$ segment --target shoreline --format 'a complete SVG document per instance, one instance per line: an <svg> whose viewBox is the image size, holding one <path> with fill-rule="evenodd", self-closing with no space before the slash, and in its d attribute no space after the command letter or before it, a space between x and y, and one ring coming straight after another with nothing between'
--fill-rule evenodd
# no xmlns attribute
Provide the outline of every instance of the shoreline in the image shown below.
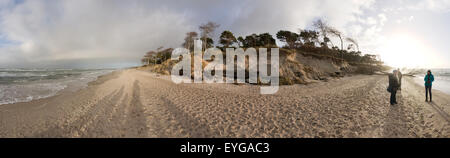
<svg viewBox="0 0 450 158"><path fill-rule="evenodd" d="M86 89L90 87L90 86L97 85L101 84L108 80L113 79L118 77L118 75L121 71L128 70L136 70L145 72L150 73L154 73L153 75L156 77L162 78L166 80L170 80L170 75L166 75L153 72L150 72L145 70L141 70L134 68L128 68L130 69L118 70L112 70L114 71L99 76L94 80L87 83L86 82L86 87L84 87L80 88L75 91L67 90L67 88L65 88L57 92L57 94L47 97L36 99L35 99L28 101L19 102L4 104L0 104L0 106L5 105L15 104L22 103L28 103L34 101L50 98L59 96L60 95L70 93L76 93L84 89ZM308 85L315 84L323 82L332 82L340 79L338 78L333 78L326 81L321 81L313 82L306 84L283 85L279 85L280 87L287 86L304 85ZM412 80L416 87L420 87L425 88L415 80L418 76L405 76L405 78L409 78ZM441 93L450 96L450 94L442 91L438 89L433 89L433 93ZM240 86L238 85L256 86L258 87L262 85L258 85L245 83L243 84L230 84L231 85L235 85ZM362 75L363 74L354 74L354 75L342 77L345 78L350 78L355 76ZM376 75L384 76L386 75L378 74L373 74ZM219 83L222 84L228 84L230 83ZM372 75L368 75L366 76L370 76ZM200 84L204 84L206 83L202 83Z"/></svg>
<svg viewBox="0 0 450 158"><path fill-rule="evenodd" d="M448 94L446 95L450 95L450 82L448 81L442 81L438 79L440 78L434 78L438 80L433 83L433 91L436 90L440 90L438 91ZM423 76L418 76L414 77L415 84L416 83L421 86L424 86L423 80Z"/></svg>
<svg viewBox="0 0 450 158"><path fill-rule="evenodd" d="M71 83L68 85L63 85L64 88L61 89L56 91L54 94L49 94L45 96L28 96L32 99L11 101L7 103L6 102L1 104L0 105L0 106L12 104L21 103L25 103L37 100L44 99L57 96L65 93L76 92L77 92L90 86L91 82L92 83L98 82L101 77L109 75L112 73L114 73L116 71L121 71L119 70L112 70L111 72L107 72L98 76L96 76L94 80L90 81L87 82L82 85L72 85L75 83ZM56 82L65 82L68 80L60 80ZM44 83L33 83L36 84L46 84L46 82L42 82ZM97 69L100 70L109 70L107 69ZM81 79L85 79L84 77Z"/></svg>
<svg viewBox="0 0 450 158"><path fill-rule="evenodd" d="M409 77L404 77L403 90L398 93L399 106L389 106L389 94L385 89L387 85L387 77L378 75L356 75L313 84L280 86L280 91L273 95L260 95L258 85L210 84L175 84L171 82L170 77L134 69L124 69L99 76L97 80L89 82L87 87L77 91L64 93L47 98L20 103L0 105L0 137L182 137L248 137L252 138L321 137L450 137L449 113L450 96L442 92L433 89L433 103L425 103L422 93L423 89Z"/></svg>

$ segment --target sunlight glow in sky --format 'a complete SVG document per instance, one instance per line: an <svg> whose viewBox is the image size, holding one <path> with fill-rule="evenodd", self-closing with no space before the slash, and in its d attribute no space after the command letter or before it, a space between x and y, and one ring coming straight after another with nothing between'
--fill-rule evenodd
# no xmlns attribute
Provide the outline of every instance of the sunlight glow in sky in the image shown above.
<svg viewBox="0 0 450 158"><path fill-rule="evenodd" d="M435 59L437 55L433 52L433 48L429 47L417 38L408 34L396 34L387 38L387 41L380 45L380 52L383 52L383 59L386 64L396 67L401 67L418 68L423 67L427 65L428 61L437 61L433 59Z"/></svg>

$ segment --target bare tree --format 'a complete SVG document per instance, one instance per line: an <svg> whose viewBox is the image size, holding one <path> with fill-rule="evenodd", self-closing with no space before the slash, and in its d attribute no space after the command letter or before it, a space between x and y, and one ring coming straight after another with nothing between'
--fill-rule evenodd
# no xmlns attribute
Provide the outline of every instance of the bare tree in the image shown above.
<svg viewBox="0 0 450 158"><path fill-rule="evenodd" d="M157 48L157 52L159 52L165 47L161 46Z"/></svg>
<svg viewBox="0 0 450 158"><path fill-rule="evenodd" d="M328 28L330 27L326 21L321 19L319 19L313 22L313 27L315 27L320 33L323 37L323 41L325 45L328 45L328 42L330 42L333 48L333 46L334 46L330 39L329 39L327 35L328 35Z"/></svg>
<svg viewBox="0 0 450 158"><path fill-rule="evenodd" d="M203 45L204 47L202 48L206 49L208 37L209 39L211 35L215 30L215 29L219 27L220 25L213 22L209 22L207 23L199 26L199 28L201 33L201 37L203 41Z"/></svg>
<svg viewBox="0 0 450 158"><path fill-rule="evenodd" d="M198 35L198 33L196 32L189 32L185 34L187 35L186 36L184 40L185 41L182 45L182 46L191 51L191 48L193 48L195 38L196 39Z"/></svg>
<svg viewBox="0 0 450 158"><path fill-rule="evenodd" d="M347 36L346 41L347 41L351 43L356 46L358 52L360 52L359 48L359 44L358 43L355 39L348 37Z"/></svg>
<svg viewBox="0 0 450 158"><path fill-rule="evenodd" d="M341 32L338 30L330 26L327 28L327 32L339 38L341 43L340 42L341 46L341 59L344 60L343 41L342 32Z"/></svg>
<svg viewBox="0 0 450 158"><path fill-rule="evenodd" d="M341 50L343 50L343 45L342 32L341 32L338 30L332 27L328 27L327 30L327 32L339 38L341 43Z"/></svg>

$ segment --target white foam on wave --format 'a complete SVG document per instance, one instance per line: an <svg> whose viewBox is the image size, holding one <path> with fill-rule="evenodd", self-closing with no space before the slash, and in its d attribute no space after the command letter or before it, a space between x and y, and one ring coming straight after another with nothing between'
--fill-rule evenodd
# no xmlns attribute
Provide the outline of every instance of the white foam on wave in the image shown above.
<svg viewBox="0 0 450 158"><path fill-rule="evenodd" d="M0 105L5 104L10 104L20 102L26 102L30 101L34 99L40 99L45 98L56 95L60 90L62 90L68 86L64 85L63 85L59 83L39 83L39 84L17 85L12 84L6 85L0 85L1 92L0 93Z"/></svg>
<svg viewBox="0 0 450 158"><path fill-rule="evenodd" d="M106 74L114 70L95 70L82 72L82 74L78 76L68 77L57 79L42 80L30 82L25 82L5 84L0 84L0 105L7 104L11 104L19 102L28 102L34 100L46 98L56 95L63 90L77 91L78 90L87 87L87 83L96 80L98 76Z"/></svg>
<svg viewBox="0 0 450 158"><path fill-rule="evenodd" d="M4 72L0 72L0 77L45 77L49 75L47 74L38 73L28 72L18 73Z"/></svg>

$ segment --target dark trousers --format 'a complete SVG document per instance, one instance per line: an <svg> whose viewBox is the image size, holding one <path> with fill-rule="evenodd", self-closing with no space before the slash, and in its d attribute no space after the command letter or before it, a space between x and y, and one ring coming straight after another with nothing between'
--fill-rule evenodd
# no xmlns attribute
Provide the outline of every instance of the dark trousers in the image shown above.
<svg viewBox="0 0 450 158"><path fill-rule="evenodd" d="M397 88L392 88L390 99L390 104L392 104L397 103L396 98Z"/></svg>
<svg viewBox="0 0 450 158"><path fill-rule="evenodd" d="M432 101L432 91L431 93L432 86L425 86L426 96L426 100L428 100L428 95L429 93L430 101Z"/></svg>

